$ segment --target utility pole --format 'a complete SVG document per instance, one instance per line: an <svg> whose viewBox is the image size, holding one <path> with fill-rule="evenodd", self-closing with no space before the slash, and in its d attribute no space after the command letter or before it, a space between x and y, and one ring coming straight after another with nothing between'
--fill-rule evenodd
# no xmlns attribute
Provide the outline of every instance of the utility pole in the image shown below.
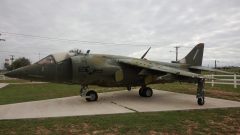
<svg viewBox="0 0 240 135"><path fill-rule="evenodd" d="M215 61L215 70L217 67L217 62L220 62L216 60Z"/></svg>
<svg viewBox="0 0 240 135"><path fill-rule="evenodd" d="M11 56L10 61L11 59L11 64L12 64L14 59L14 55L9 55Z"/></svg>
<svg viewBox="0 0 240 135"><path fill-rule="evenodd" d="M176 61L178 61L178 50L180 47L181 46L176 46L174 47L176 50Z"/></svg>
<svg viewBox="0 0 240 135"><path fill-rule="evenodd" d="M38 53L39 59L40 61L40 53Z"/></svg>
<svg viewBox="0 0 240 135"><path fill-rule="evenodd" d="M0 38L0 41L5 41L7 40L3 39ZM0 36L2 35L0 32Z"/></svg>

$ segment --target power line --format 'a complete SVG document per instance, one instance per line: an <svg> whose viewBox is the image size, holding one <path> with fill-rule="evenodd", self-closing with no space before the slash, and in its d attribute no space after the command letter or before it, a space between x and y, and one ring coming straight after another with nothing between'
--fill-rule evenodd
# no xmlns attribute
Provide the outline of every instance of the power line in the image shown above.
<svg viewBox="0 0 240 135"><path fill-rule="evenodd" d="M119 43L109 42L93 41L83 40L67 39L63 38L51 37L44 36L34 35L29 34L17 33L10 32L0 31L2 33L4 33L10 35L25 37L36 38L47 40L63 41L70 42L78 42L83 43L98 44L113 45L124 45L139 46L146 46L148 44L150 43L143 44L139 44L127 43ZM159 46L157 45L152 45L155 46Z"/></svg>
<svg viewBox="0 0 240 135"><path fill-rule="evenodd" d="M13 53L26 54L26 53L31 54L35 54L39 55L39 53L30 52L26 52L14 51L0 51L0 52L5 53ZM40 53L43 54L49 54L47 53Z"/></svg>

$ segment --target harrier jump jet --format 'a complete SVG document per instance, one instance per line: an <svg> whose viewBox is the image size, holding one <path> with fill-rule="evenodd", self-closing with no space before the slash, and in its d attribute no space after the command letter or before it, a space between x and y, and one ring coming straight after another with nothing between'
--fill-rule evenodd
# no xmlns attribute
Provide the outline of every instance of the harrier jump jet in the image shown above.
<svg viewBox="0 0 240 135"><path fill-rule="evenodd" d="M204 88L205 78L200 74L202 70L204 70L224 72L219 70L202 67L202 61L204 48L204 44L200 43L193 48L186 57L176 62L168 63L148 60L144 59L150 48L144 54L140 59L122 56L99 54L90 54L88 50L87 53L77 52L79 53L66 53L52 54L46 57L32 65L13 70L5 74L6 76L37 81L43 81L73 84L81 84L80 95L86 98L87 101L97 101L98 97L97 93L93 90L88 90L88 85L96 85L108 87L125 87L130 91L132 86L142 86L139 90L139 95L142 97L151 97L153 93L152 89L147 85L158 83L167 83L179 81L182 82L197 83L197 104L202 105L205 103L204 98Z"/></svg>

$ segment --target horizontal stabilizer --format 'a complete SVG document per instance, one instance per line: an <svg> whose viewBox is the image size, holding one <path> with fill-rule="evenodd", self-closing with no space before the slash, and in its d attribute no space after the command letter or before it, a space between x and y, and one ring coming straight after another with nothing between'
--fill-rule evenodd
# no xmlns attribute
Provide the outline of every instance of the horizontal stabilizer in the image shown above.
<svg viewBox="0 0 240 135"><path fill-rule="evenodd" d="M206 67L200 66L192 66L188 68L193 69L194 69L206 71L217 72L227 74L235 74L233 73L224 71L216 69Z"/></svg>

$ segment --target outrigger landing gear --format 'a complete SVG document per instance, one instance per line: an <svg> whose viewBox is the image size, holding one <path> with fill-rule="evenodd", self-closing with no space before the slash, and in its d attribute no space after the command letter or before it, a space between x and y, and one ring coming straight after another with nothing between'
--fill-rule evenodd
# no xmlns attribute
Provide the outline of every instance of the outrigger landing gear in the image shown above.
<svg viewBox="0 0 240 135"><path fill-rule="evenodd" d="M151 97L153 94L153 92L151 88L150 87L142 86L139 90L139 95L142 97Z"/></svg>
<svg viewBox="0 0 240 135"><path fill-rule="evenodd" d="M80 92L80 96L83 97L87 98L86 99L86 101L90 102L93 101L97 101L98 97L97 91L96 93L94 90L89 90L88 92L88 86L81 86Z"/></svg>
<svg viewBox="0 0 240 135"><path fill-rule="evenodd" d="M205 79L203 78L199 79L198 78L198 82L197 95L196 96L198 105L204 105L205 101L205 93L204 93Z"/></svg>

